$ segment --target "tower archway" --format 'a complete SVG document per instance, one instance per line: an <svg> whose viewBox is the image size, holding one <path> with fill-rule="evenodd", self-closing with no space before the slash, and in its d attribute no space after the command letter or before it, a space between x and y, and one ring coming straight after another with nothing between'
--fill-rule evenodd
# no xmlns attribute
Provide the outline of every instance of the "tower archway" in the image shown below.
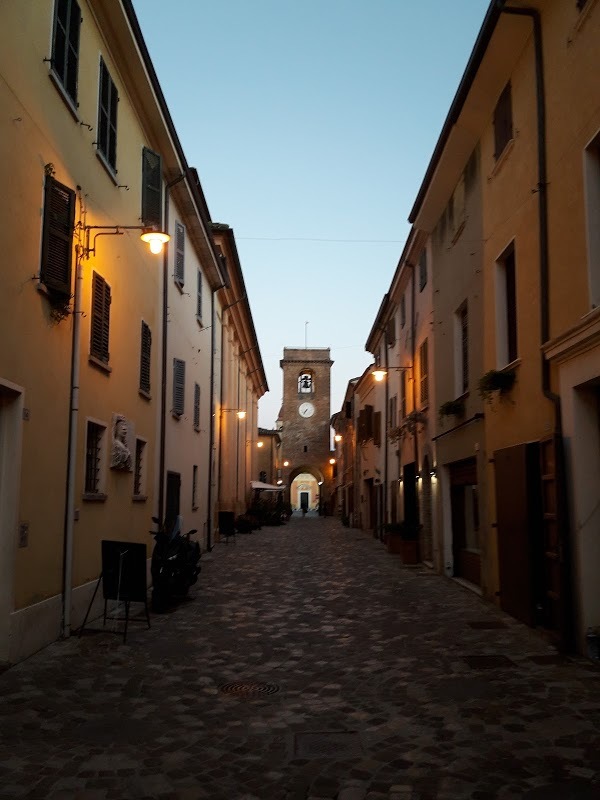
<svg viewBox="0 0 600 800"><path fill-rule="evenodd" d="M304 464L296 467L290 472L289 481L289 500L293 511L320 512L321 508L322 496L321 488L324 482L323 474L317 466L309 464Z"/></svg>

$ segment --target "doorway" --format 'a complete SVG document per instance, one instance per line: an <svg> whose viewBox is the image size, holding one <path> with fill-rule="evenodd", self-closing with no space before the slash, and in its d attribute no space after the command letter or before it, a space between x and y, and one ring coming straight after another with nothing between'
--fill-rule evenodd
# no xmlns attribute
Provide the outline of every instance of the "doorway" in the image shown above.
<svg viewBox="0 0 600 800"><path fill-rule="evenodd" d="M309 509L309 492L305 491L300 491L300 507L303 512L307 512Z"/></svg>
<svg viewBox="0 0 600 800"><path fill-rule="evenodd" d="M21 439L22 433L23 397L21 390L17 387L0 382L0 663L7 662L9 657L10 623L10 615L13 609L14 562L18 521L19 488L21 469Z"/></svg>
<svg viewBox="0 0 600 800"><path fill-rule="evenodd" d="M168 528L171 528L180 512L180 500L181 478L180 474L168 471L166 483L166 499L165 522Z"/></svg>
<svg viewBox="0 0 600 800"><path fill-rule="evenodd" d="M475 458L471 458L449 464L452 531L452 545L454 569L454 575L478 586L481 585L480 522L479 505L479 497L477 479L477 463Z"/></svg>

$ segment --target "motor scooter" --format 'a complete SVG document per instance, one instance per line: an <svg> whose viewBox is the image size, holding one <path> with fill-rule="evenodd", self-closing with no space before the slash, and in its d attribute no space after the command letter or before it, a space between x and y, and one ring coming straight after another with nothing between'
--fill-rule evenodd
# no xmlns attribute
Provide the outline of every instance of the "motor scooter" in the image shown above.
<svg viewBox="0 0 600 800"><path fill-rule="evenodd" d="M153 586L151 606L154 613L164 613L177 601L186 597L191 586L196 583L201 568L199 564L201 555L199 543L189 538L198 531L194 528L186 534L182 534L182 519L180 515L171 521L161 521L156 517L151 517L158 529L150 533L156 538L151 561L151 571Z"/></svg>

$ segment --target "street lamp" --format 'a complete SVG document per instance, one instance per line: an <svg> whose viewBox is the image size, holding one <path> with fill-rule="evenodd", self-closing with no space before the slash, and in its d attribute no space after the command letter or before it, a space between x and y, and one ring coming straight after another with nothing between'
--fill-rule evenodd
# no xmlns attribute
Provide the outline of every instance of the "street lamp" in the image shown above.
<svg viewBox="0 0 600 800"><path fill-rule="evenodd" d="M342 440L342 436L340 434L336 434L334 437L335 442L339 442L338 443Z"/></svg>
<svg viewBox="0 0 600 800"><path fill-rule="evenodd" d="M238 409L221 408L221 413L226 412L233 412L237 414L238 419L243 420L241 419L245 419L246 415L246 411Z"/></svg>
<svg viewBox="0 0 600 800"><path fill-rule="evenodd" d="M412 365L408 366L396 367L388 367L387 370L380 368L382 367L377 366L375 370L372 371L372 374L376 382L382 382L386 376L388 371L391 370L405 371L412 370Z"/></svg>
<svg viewBox="0 0 600 800"><path fill-rule="evenodd" d="M262 448L263 447L263 443L264 442L260 441L256 443L258 448Z"/></svg>
<svg viewBox="0 0 600 800"><path fill-rule="evenodd" d="M111 226L95 226L85 225L83 229L85 233L85 243L83 247L83 254L84 258L89 259L91 255L96 255L96 241L99 236L116 236L123 235L124 230L142 230L141 240L149 244L150 251L154 254L161 254L164 244L170 240L170 236L164 232L158 230L154 227L148 226L115 225ZM92 238L91 231L97 231Z"/></svg>
<svg viewBox="0 0 600 800"><path fill-rule="evenodd" d="M283 466L286 467L290 466L289 465L289 460L288 462L287 460L283 462Z"/></svg>

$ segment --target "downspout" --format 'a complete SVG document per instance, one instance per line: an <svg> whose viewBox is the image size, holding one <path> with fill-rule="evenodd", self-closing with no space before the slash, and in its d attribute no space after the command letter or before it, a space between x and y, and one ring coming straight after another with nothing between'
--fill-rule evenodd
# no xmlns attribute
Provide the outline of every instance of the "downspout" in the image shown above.
<svg viewBox="0 0 600 800"><path fill-rule="evenodd" d="M385 381L385 396L384 398L385 404L383 434L384 440L384 480L383 503L383 524L380 533L380 540L383 540L383 535L385 530L385 526L388 521L388 417L389 395L389 378L390 380L388 349L386 338L386 332L384 332L384 357L385 363L384 367L387 373L387 378Z"/></svg>
<svg viewBox="0 0 600 800"><path fill-rule="evenodd" d="M80 339L81 299L82 295L84 246L79 243L76 247L76 266L73 296L73 317L69 422L67 465L67 485L64 527L63 562L63 587L62 632L63 638L69 638L71 631L72 580L75 504L75 476L77 448L77 432L79 405ZM81 193L79 199L82 204Z"/></svg>
<svg viewBox="0 0 600 800"><path fill-rule="evenodd" d="M169 247L165 246L163 252L163 265L162 276L163 280L162 307L162 330L161 375L160 427L159 436L159 474L158 497L158 517L162 522L164 514L165 459L166 441L166 406L167 384L167 343L168 339L167 332L168 308L168 281ZM169 228L169 196L170 189L181 181L185 179L185 175L181 174L176 178L165 185L165 190L163 220L164 228L167 232Z"/></svg>
<svg viewBox="0 0 600 800"><path fill-rule="evenodd" d="M208 489L207 515L206 526L207 535L206 544L208 553L212 550L213 494L214 446L215 448L215 426L216 422L215 413L215 355L216 333L216 318L215 297L216 293L223 285L212 290L211 295L211 347L210 370L210 419L209 442Z"/></svg>
<svg viewBox="0 0 600 800"><path fill-rule="evenodd" d="M416 297L416 265L406 263L412 269L411 302L411 342L412 384L412 403L413 411L416 411L416 401L417 397L416 388L416 376L415 372L416 358L416 315L415 311ZM413 450L415 470L418 474L418 448L417 429L415 424L415 429L413 433ZM420 518L420 507L418 490L416 493L416 519L415 521L418 525Z"/></svg>
<svg viewBox="0 0 600 800"><path fill-rule="evenodd" d="M557 512L559 529L563 528L561 543L563 566L565 577L569 575L568 553L565 547L567 535L566 526L566 511L567 493L562 426L561 399L559 395L551 390L550 371L550 364L542 349L550 337L548 212L546 140L546 113L541 18L540 13L537 9L528 7L503 7L500 12L512 15L531 17L533 25L536 81L537 137L538 163L538 183L537 187L539 214L540 284L540 328L541 386L544 396L553 404L554 416L554 435L556 450L556 475L559 505ZM572 635L569 614L566 610L559 624L563 647L567 648L572 645ZM570 588L567 584L564 588L565 594L565 603L570 602Z"/></svg>

